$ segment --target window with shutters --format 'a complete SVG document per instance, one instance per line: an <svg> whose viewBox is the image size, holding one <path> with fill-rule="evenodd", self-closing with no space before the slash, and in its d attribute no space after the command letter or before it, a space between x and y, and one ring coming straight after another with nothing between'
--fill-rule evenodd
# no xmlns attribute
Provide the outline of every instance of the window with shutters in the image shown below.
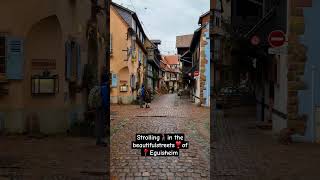
<svg viewBox="0 0 320 180"><path fill-rule="evenodd" d="M24 47L23 49L24 44L24 40L18 37L6 37L5 40L6 43L5 48L6 46L5 51L6 55L4 59L5 59L5 75L7 79L14 80L19 80L23 79L24 73Z"/></svg>
<svg viewBox="0 0 320 180"><path fill-rule="evenodd" d="M66 45L66 79L72 81L80 80L81 78L81 52L80 45L74 41L68 42L70 41L67 41L65 47Z"/></svg>
<svg viewBox="0 0 320 180"><path fill-rule="evenodd" d="M220 40L219 39L215 39L214 42L214 55L213 53L214 57L214 61L218 61L220 58Z"/></svg>
<svg viewBox="0 0 320 180"><path fill-rule="evenodd" d="M117 74L113 73L112 74L112 78L111 87L113 88L117 87L118 77L117 79Z"/></svg>
<svg viewBox="0 0 320 180"><path fill-rule="evenodd" d="M220 27L220 17L216 17L216 26L219 27Z"/></svg>
<svg viewBox="0 0 320 180"><path fill-rule="evenodd" d="M4 36L0 36L0 75L4 75L6 71L6 59L7 55L6 50L6 38Z"/></svg>
<svg viewBox="0 0 320 180"><path fill-rule="evenodd" d="M133 89L135 89L136 83L136 77L133 73L130 77L130 87Z"/></svg>
<svg viewBox="0 0 320 180"><path fill-rule="evenodd" d="M77 52L76 43L74 42L71 43L72 55L72 69L71 67L72 71L72 75L71 78L74 79L76 79L77 69L76 70L77 64Z"/></svg>

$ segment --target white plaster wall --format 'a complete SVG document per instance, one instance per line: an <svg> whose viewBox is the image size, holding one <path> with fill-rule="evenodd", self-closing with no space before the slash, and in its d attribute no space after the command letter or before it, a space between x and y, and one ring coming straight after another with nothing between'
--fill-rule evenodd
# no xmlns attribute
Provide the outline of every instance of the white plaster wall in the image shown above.
<svg viewBox="0 0 320 180"><path fill-rule="evenodd" d="M200 96L200 75L199 77L196 81L196 89L195 96L199 97L197 98L195 98L195 102L196 104L200 103L200 98L199 100Z"/></svg>
<svg viewBox="0 0 320 180"><path fill-rule="evenodd" d="M287 62L287 55L281 55L280 58L278 66L279 85L275 86L275 91L274 108L281 112L285 114L287 114L287 67L288 69ZM287 120L280 117L274 114L272 118L273 118L273 132L275 133L279 133L282 128L286 128L287 126Z"/></svg>

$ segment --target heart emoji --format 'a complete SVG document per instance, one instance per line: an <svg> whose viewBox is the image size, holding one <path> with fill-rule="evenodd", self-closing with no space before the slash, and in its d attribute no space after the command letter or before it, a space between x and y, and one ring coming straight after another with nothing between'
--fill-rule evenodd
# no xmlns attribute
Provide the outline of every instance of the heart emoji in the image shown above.
<svg viewBox="0 0 320 180"><path fill-rule="evenodd" d="M181 141L176 141L176 145L177 149L179 149L181 144Z"/></svg>

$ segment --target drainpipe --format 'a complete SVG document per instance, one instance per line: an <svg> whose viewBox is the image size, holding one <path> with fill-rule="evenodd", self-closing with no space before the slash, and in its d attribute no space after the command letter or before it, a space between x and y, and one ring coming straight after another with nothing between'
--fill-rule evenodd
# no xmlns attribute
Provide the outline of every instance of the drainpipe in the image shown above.
<svg viewBox="0 0 320 180"><path fill-rule="evenodd" d="M315 96L314 91L315 93L314 88L314 78L315 80L314 75L316 69L314 65L312 65L312 75L311 82L312 80L311 85L312 83L311 88L311 103L312 109L311 107L312 112L311 116L311 120L312 126L311 124L312 130L312 142L315 143L316 141L316 132L315 111L314 100Z"/></svg>

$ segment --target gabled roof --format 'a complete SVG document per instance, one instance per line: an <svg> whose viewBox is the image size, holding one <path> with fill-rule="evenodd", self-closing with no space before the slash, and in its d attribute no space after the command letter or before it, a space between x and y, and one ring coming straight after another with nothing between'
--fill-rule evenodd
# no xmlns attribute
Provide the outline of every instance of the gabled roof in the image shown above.
<svg viewBox="0 0 320 180"><path fill-rule="evenodd" d="M126 11L131 14L135 14L135 12L125 7L113 2L111 2L111 5L115 6L125 11Z"/></svg>
<svg viewBox="0 0 320 180"><path fill-rule="evenodd" d="M193 37L193 34L190 34L186 35L176 36L176 48L189 48Z"/></svg>
<svg viewBox="0 0 320 180"><path fill-rule="evenodd" d="M129 15L133 18L136 22L139 27L139 28L145 37L147 38L147 37L142 26L138 17L136 13L136 12L133 11L125 7L113 2L111 2L111 5L129 14L125 16L123 13L119 13L126 22L128 18L128 16ZM131 21L129 24L130 28L132 25Z"/></svg>
<svg viewBox="0 0 320 180"><path fill-rule="evenodd" d="M194 52L193 51L196 46L200 41L199 40L201 36L201 30L208 24L204 24L206 25L203 25L195 31L191 42L190 48L190 52Z"/></svg>
<svg viewBox="0 0 320 180"><path fill-rule="evenodd" d="M179 56L177 55L167 55L169 56L164 56L164 58L169 65L175 65L179 64Z"/></svg>
<svg viewBox="0 0 320 180"><path fill-rule="evenodd" d="M210 11L205 12L207 13L202 14L199 18L198 24L201 24L202 19L205 17L210 15Z"/></svg>
<svg viewBox="0 0 320 180"><path fill-rule="evenodd" d="M162 59L160 65L161 69L164 71L176 73L177 73L181 72L177 69L173 69L169 66L171 65L175 65L176 62L175 62L177 59L179 65L179 60L177 55L170 55L168 56L162 56Z"/></svg>

